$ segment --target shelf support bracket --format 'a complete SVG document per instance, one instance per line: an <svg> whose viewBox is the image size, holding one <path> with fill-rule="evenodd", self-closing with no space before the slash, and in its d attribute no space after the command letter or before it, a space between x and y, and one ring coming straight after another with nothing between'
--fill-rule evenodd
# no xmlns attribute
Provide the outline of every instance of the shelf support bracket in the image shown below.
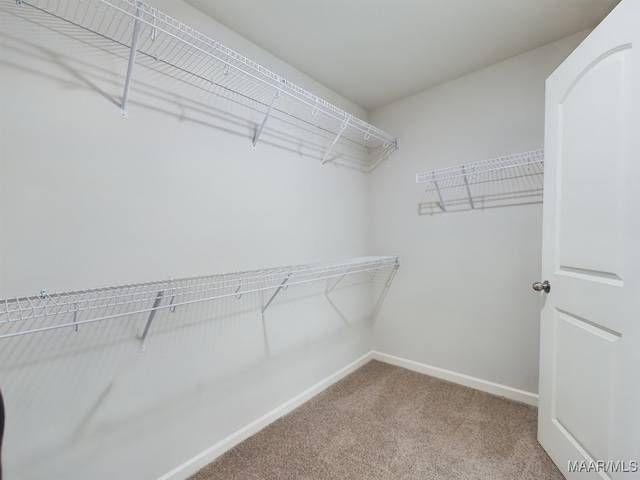
<svg viewBox="0 0 640 480"><path fill-rule="evenodd" d="M159 306L164 294L164 291L159 291L156 296L141 338L141 353L145 352L146 348L146 338Z"/></svg>
<svg viewBox="0 0 640 480"><path fill-rule="evenodd" d="M285 286L289 279L291 274L289 272L287 275L281 283L268 301L262 309L261 313L263 320L264 318L264 314L267 309L278 294Z"/></svg>
<svg viewBox="0 0 640 480"><path fill-rule="evenodd" d="M462 165L461 168L462 173L464 182L468 196L472 213L475 209L475 208L472 195L471 194L466 171L464 165Z"/></svg>
<svg viewBox="0 0 640 480"><path fill-rule="evenodd" d="M74 302L73 319L74 329L77 333L78 332L77 317L78 310L78 306L77 301L75 304Z"/></svg>
<svg viewBox="0 0 640 480"><path fill-rule="evenodd" d="M331 152L338 141L348 126L350 119L348 115L343 122L339 131L329 148L324 155L321 162L321 166L324 165Z"/></svg>
<svg viewBox="0 0 640 480"><path fill-rule="evenodd" d="M129 93L138 46L140 34L141 20L143 12L142 2L137 2L138 7L137 10L132 39L128 65L123 94L121 108L121 115L124 119L128 117L128 112L127 110Z"/></svg>
<svg viewBox="0 0 640 480"><path fill-rule="evenodd" d="M325 297L329 298L327 297L343 279L348 275L352 268L353 267L349 267L349 269L332 285L325 293Z"/></svg>
<svg viewBox="0 0 640 480"><path fill-rule="evenodd" d="M253 140L253 149L255 152L257 143L260 137L264 127L267 121L271 115L273 108L277 100L280 96L282 91L283 85L283 80L280 84L274 93L271 103L265 116L261 124L255 134Z"/></svg>
<svg viewBox="0 0 640 480"><path fill-rule="evenodd" d="M437 193L440 201L440 206L443 211L443 213L447 213L447 212L441 192L437 181L435 176L435 172L432 172L432 179Z"/></svg>
<svg viewBox="0 0 640 480"><path fill-rule="evenodd" d="M388 292L399 267L398 265L394 265L392 269L381 293L371 314L371 321L375 320L380 310L384 300Z"/></svg>

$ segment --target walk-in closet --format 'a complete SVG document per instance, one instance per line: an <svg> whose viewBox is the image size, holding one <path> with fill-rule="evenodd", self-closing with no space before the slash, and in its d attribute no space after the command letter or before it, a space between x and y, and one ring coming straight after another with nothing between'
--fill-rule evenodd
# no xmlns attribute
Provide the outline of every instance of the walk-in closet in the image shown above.
<svg viewBox="0 0 640 480"><path fill-rule="evenodd" d="M590 473L614 480L640 478L640 387L640 300L640 195L636 187L640 176L640 7L634 0L404 1L0 0L0 480L89 480L579 478Z"/></svg>

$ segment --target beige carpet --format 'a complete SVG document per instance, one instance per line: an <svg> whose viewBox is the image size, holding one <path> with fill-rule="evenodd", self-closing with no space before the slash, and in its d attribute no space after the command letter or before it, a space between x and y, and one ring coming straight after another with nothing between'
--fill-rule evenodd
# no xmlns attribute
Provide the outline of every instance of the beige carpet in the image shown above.
<svg viewBox="0 0 640 480"><path fill-rule="evenodd" d="M192 476L190 480L249 480L253 479L294 480L457 479L559 479L563 478L536 440L537 408L376 361L372 361L237 446Z"/></svg>

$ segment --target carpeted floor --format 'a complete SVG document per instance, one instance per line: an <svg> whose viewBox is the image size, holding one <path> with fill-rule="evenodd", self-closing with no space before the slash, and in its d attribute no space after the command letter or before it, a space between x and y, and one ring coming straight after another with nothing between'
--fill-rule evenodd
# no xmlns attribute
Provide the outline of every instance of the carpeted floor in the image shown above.
<svg viewBox="0 0 640 480"><path fill-rule="evenodd" d="M492 395L380 362L372 361L226 453L194 475L189 480L325 480L345 480L510 479L564 479L536 440L537 408L528 405Z"/></svg>

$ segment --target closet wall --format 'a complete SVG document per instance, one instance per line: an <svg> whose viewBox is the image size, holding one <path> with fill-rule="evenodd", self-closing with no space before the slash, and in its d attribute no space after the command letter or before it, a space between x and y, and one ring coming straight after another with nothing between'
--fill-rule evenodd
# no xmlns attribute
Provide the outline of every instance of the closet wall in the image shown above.
<svg viewBox="0 0 640 480"><path fill-rule="evenodd" d="M270 120L254 153L250 142L266 108L174 77L147 59L136 65L127 120L120 118L119 104L129 51L41 15L36 23L11 0L0 0L0 298L82 288L346 258L364 254L401 255L402 266L372 327L368 319L379 289L370 290L360 277L346 281L325 300L323 283L287 290L260 319L265 293L159 312L142 354L139 338L146 316L3 340L0 350L0 383L8 410L3 465L8 479L157 478L221 441L374 349L387 354L499 385L532 395L537 391L538 301L529 285L539 277L541 204L435 215L418 215L424 187L414 183L416 172L543 147L544 80L587 33L574 36L371 112L368 120L398 136L402 147L368 176L349 166L363 159L363 152L340 145L338 159L320 168L320 157L332 140L276 119ZM368 114L180 1L156 0L151 4L366 121Z"/></svg>
<svg viewBox="0 0 640 480"><path fill-rule="evenodd" d="M425 200L425 184L415 184L415 173L544 148L544 81L588 33L583 32L455 80L371 112L370 120L383 128L392 129L400 139L400 148L392 161L382 165L369 176L372 251L391 251L401 253L402 267L374 327L374 350L414 362L414 368L535 403L538 377L539 319L540 298L530 287L540 274L542 204L539 196L534 204L484 209L480 198L476 198L476 212L460 211L444 215L433 209L422 211L419 204Z"/></svg>
<svg viewBox="0 0 640 480"><path fill-rule="evenodd" d="M2 257L4 277L0 292L10 297L45 287L51 291L158 278L176 277L216 271L315 261L363 251L365 177L345 168L318 167L327 141L275 120L268 122L255 152L250 144L256 127L263 119L266 107L228 95L202 83L192 86L162 72L166 70L141 56L135 69L128 120L121 119L119 106L128 52L44 14L33 16L33 9L3 0L3 104L3 157L9 170L3 175L6 246ZM354 114L367 119L362 110L181 2L157 1L153 5L222 42ZM30 243L22 256L17 245L24 242L25 233ZM338 193L328 196L330 185ZM344 209L346 216L334 213Z"/></svg>
<svg viewBox="0 0 640 480"><path fill-rule="evenodd" d="M0 9L0 239L1 298L130 283L349 258L368 254L366 174L335 161L320 167L320 158L331 140L270 118L254 153L250 141L267 108L168 76L153 60L141 58L134 71L128 119L121 118L119 105L129 51L42 14L17 6L15 0L1 0ZM314 283L282 292L261 319L260 312L269 292L158 312L142 354L139 338L148 316L142 315L27 336L0 340L0 384L8 411L2 464L7 478L34 479L158 478L370 352L369 290L359 277L342 282L331 294L331 304L322 296L327 284ZM365 112L179 1L154 1L153 5L355 115L366 118ZM359 150L337 147L342 158L362 158Z"/></svg>

